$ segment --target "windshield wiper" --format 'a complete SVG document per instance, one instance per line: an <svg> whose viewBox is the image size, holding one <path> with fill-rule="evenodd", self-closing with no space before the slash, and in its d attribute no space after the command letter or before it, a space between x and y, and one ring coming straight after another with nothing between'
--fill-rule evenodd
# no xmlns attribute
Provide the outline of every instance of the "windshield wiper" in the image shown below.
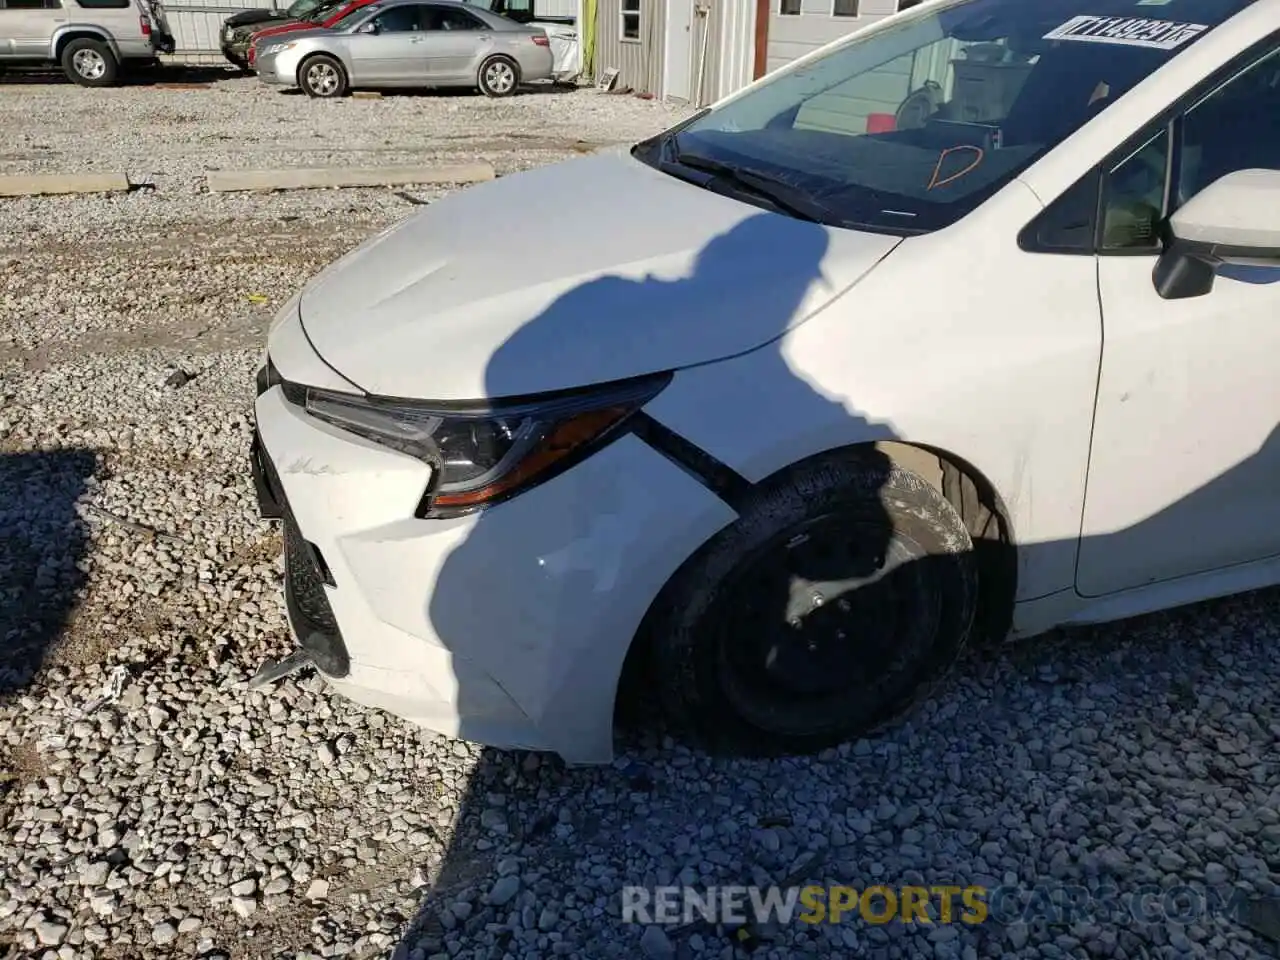
<svg viewBox="0 0 1280 960"><path fill-rule="evenodd" d="M731 182L749 192L767 200L778 209L794 217L811 222L838 225L839 219L830 209L801 191L763 173L746 168L739 167L699 154L692 154L680 149L673 135L666 143L672 161L687 168L704 172Z"/></svg>

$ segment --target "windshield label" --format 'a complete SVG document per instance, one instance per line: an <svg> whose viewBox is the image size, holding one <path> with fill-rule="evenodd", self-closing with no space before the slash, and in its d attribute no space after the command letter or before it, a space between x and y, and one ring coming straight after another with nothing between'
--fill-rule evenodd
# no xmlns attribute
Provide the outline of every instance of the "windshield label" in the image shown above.
<svg viewBox="0 0 1280 960"><path fill-rule="evenodd" d="M1208 25L1139 18L1113 17L1082 15L1073 18L1044 36L1045 40L1064 40L1123 45L1163 50L1173 50L1209 29Z"/></svg>

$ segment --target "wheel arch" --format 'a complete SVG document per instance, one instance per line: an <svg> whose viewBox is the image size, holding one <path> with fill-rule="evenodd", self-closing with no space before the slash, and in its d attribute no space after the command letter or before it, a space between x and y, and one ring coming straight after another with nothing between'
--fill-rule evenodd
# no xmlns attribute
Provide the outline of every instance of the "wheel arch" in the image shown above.
<svg viewBox="0 0 1280 960"><path fill-rule="evenodd" d="M67 25L58 29L54 34L51 40L51 59L56 62L61 60L62 53L70 42L79 39L85 39L94 40L106 44L115 59L120 63L121 57L119 49L114 39L109 32L102 28L94 26L78 25Z"/></svg>
<svg viewBox="0 0 1280 960"><path fill-rule="evenodd" d="M782 467L769 476L773 478L805 461L845 453L882 454L900 468L915 473L936 489L955 508L970 533L979 567L978 615L974 627L976 641L1000 642L1010 629L1017 588L1017 543L1009 509L999 491L973 463L947 450L929 445L900 441L867 440L829 448ZM669 587L718 535L718 531L689 553L653 596L628 647L615 692L615 726L631 712L644 681L654 624Z"/></svg>

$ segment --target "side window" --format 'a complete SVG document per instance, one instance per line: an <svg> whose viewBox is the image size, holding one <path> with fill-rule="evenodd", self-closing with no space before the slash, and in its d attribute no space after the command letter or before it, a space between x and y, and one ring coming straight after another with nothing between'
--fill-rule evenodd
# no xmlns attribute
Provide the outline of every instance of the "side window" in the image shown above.
<svg viewBox="0 0 1280 960"><path fill-rule="evenodd" d="M1165 128L1105 173L1101 250L1107 252L1158 252L1161 246L1159 229L1168 209L1167 187L1170 167L1170 132Z"/></svg>
<svg viewBox="0 0 1280 960"><path fill-rule="evenodd" d="M1182 204L1221 177L1240 170L1259 168L1280 170L1280 49L1276 49L1231 79L1187 111L1182 122L1177 204Z"/></svg>
<svg viewBox="0 0 1280 960"><path fill-rule="evenodd" d="M127 9L130 5L130 0L74 0L77 6L87 9ZM45 6L58 6L59 4L55 2L53 3L46 3Z"/></svg>
<svg viewBox="0 0 1280 960"><path fill-rule="evenodd" d="M0 0L0 9L23 10L56 9L60 8L60 3L56 0ZM125 0L126 7L129 0Z"/></svg>
<svg viewBox="0 0 1280 960"><path fill-rule="evenodd" d="M1080 254L1092 255L1095 251L1096 231L1101 175L1101 171L1095 168L1069 189L1024 228L1018 239L1021 248L1030 252Z"/></svg>
<svg viewBox="0 0 1280 960"><path fill-rule="evenodd" d="M1105 175L1101 253L1158 253L1161 248L1161 226L1165 218L1197 193L1226 174L1252 168L1280 169L1280 50L1274 50L1223 83L1108 171Z"/></svg>
<svg viewBox="0 0 1280 960"><path fill-rule="evenodd" d="M448 8L431 8L434 15L428 29L448 31L476 31L483 28L483 24L477 19L465 11Z"/></svg>
<svg viewBox="0 0 1280 960"><path fill-rule="evenodd" d="M401 5L387 10L375 19L380 33L390 33L415 32L421 29L419 25L420 13L421 8L414 5Z"/></svg>

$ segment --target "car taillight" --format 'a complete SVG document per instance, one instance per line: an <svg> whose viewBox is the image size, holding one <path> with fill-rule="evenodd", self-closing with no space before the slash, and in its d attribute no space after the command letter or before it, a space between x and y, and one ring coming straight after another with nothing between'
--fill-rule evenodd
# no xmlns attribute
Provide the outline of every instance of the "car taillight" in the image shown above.
<svg viewBox="0 0 1280 960"><path fill-rule="evenodd" d="M148 18L145 15L140 17L140 24L141 32L144 37L150 37L152 30L151 24Z"/></svg>
<svg viewBox="0 0 1280 960"><path fill-rule="evenodd" d="M533 42L537 45L549 48L550 44L549 38L544 34L542 34L533 36Z"/></svg>

